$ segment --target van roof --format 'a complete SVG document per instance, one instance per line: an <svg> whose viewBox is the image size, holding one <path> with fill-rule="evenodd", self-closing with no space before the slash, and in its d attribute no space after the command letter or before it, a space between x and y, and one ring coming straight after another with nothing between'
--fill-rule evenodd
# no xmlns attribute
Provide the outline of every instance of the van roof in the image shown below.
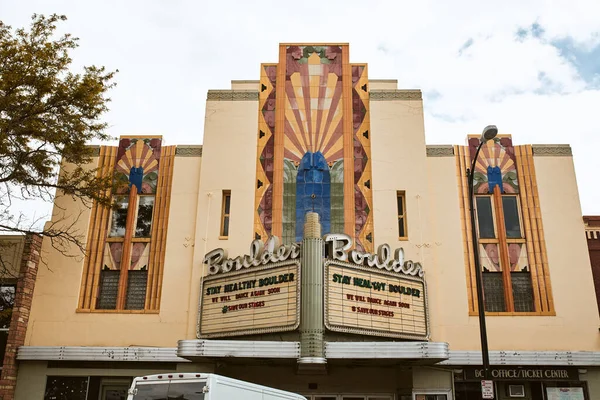
<svg viewBox="0 0 600 400"><path fill-rule="evenodd" d="M306 399L304 396L294 393L258 384L224 376L212 373L185 373L169 372L171 373L158 374L136 377L133 382L132 387L139 383L154 382L161 382L177 380L187 380L187 381L199 379L209 381L208 385L220 383L230 386L244 387L250 389L260 390L274 394L280 394L277 398L296 399Z"/></svg>
<svg viewBox="0 0 600 400"><path fill-rule="evenodd" d="M171 379L184 379L203 378L207 378L212 374L204 373L184 373L168 372L170 373L156 374L137 377L134 380L134 382L149 381L159 381Z"/></svg>

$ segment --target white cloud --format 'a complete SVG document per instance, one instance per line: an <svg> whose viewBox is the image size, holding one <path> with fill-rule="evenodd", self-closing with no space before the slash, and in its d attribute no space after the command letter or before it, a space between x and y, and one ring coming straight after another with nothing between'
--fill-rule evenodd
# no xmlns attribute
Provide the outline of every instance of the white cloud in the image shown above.
<svg viewBox="0 0 600 400"><path fill-rule="evenodd" d="M600 29L597 21L600 5L597 1L508 0L501 2L484 2L475 0L373 1L346 0L289 2L279 1L126 1L22 1L0 0L3 21L16 26L26 25L31 13L65 13L70 18L64 29L81 38L81 47L74 56L77 65L98 64L120 70L109 116L112 135L154 133L163 134L168 143L202 143L205 93L210 89L228 88L230 79L258 79L260 62L277 62L279 42L349 42L352 62L369 62L369 75L374 78L397 78L401 88L421 88L425 94L437 94L425 100L427 142L432 143L464 143L465 134L476 132L489 123L496 123L502 132L512 133L515 143L570 143L573 147L583 209L586 214L600 214L600 190L593 185L600 162L593 152L600 144L595 119L600 93L587 87L572 60L565 59L551 43L556 39L570 38L582 49L591 49L600 43ZM535 22L544 30L541 38L528 37L519 41L516 34L519 29L530 29ZM470 39L473 43L459 57L459 50Z"/></svg>

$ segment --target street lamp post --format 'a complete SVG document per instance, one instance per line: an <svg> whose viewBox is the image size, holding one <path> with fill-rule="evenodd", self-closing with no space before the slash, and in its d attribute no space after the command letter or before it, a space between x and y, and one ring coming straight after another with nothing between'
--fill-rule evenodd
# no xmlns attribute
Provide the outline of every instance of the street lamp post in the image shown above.
<svg viewBox="0 0 600 400"><path fill-rule="evenodd" d="M490 371L486 324L485 319L485 307L483 297L482 274L480 266L479 252L476 227L475 222L474 195L474 175L477 158L482 147L487 141L492 139L497 135L498 131L496 125L489 125L483 130L480 141L471 164L471 168L467 172L469 192L471 226L472 232L472 240L474 259L476 283L478 312L479 320L481 344L483 366L484 372L484 379L489 380L491 376Z"/></svg>

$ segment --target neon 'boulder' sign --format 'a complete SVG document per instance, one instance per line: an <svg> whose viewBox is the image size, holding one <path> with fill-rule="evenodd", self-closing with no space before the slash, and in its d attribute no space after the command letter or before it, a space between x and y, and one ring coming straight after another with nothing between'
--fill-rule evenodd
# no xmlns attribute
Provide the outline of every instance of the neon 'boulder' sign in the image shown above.
<svg viewBox="0 0 600 400"><path fill-rule="evenodd" d="M328 255L335 260L345 262L351 262L355 264L368 266L413 276L424 277L424 271L420 263L409 260L404 261L404 251L402 247L395 250L393 260L391 256L391 247L387 244L383 244L378 247L377 254L372 254L360 251L356 249L349 251L352 246L352 239L349 235L343 234L327 234L323 237L326 244Z"/></svg>
<svg viewBox="0 0 600 400"><path fill-rule="evenodd" d="M211 251L206 254L204 258L204 263L208 264L208 274L213 275L220 272L225 273L262 265L296 259L300 258L300 246L297 242L289 245L280 245L280 239L276 236L272 236L264 243L260 240L255 240L250 244L250 255L239 256L233 259L228 259L226 250L219 248Z"/></svg>
<svg viewBox="0 0 600 400"><path fill-rule="evenodd" d="M326 245L327 254L334 260L368 266L413 276L424 277L424 271L421 263L405 259L403 248L396 248L393 259L390 246L386 244L379 245L377 254L366 253L355 249L350 250L354 241L348 234L325 234L323 238ZM281 245L278 236L272 236L264 243L260 240L252 241L249 254L231 259L227 257L227 251L221 248L215 249L207 253L204 258L204 263L208 264L208 274L213 275L220 272L224 273L289 260L298 259L300 255L300 243L293 243L289 245Z"/></svg>

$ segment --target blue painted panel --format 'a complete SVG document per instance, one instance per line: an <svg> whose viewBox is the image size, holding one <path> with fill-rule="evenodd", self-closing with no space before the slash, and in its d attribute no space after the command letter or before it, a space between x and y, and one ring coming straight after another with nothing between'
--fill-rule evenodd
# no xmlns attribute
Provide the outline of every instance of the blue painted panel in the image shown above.
<svg viewBox="0 0 600 400"><path fill-rule="evenodd" d="M501 193L504 193L502 182L502 174L500 168L497 166L493 167L489 166L487 168L488 186L489 193L493 193L495 186L499 186Z"/></svg>
<svg viewBox="0 0 600 400"><path fill-rule="evenodd" d="M329 168L324 156L321 152L312 153L308 151L303 157L298 168L296 180L296 241L302 241L305 214L311 210L319 214L324 234L330 232L330 227L331 223L330 216L331 205L330 182L331 182Z"/></svg>
<svg viewBox="0 0 600 400"><path fill-rule="evenodd" d="M129 180L129 187L133 186L134 184L137 188L138 193L142 193L142 184L144 172L143 171L143 167L131 167L130 171Z"/></svg>

